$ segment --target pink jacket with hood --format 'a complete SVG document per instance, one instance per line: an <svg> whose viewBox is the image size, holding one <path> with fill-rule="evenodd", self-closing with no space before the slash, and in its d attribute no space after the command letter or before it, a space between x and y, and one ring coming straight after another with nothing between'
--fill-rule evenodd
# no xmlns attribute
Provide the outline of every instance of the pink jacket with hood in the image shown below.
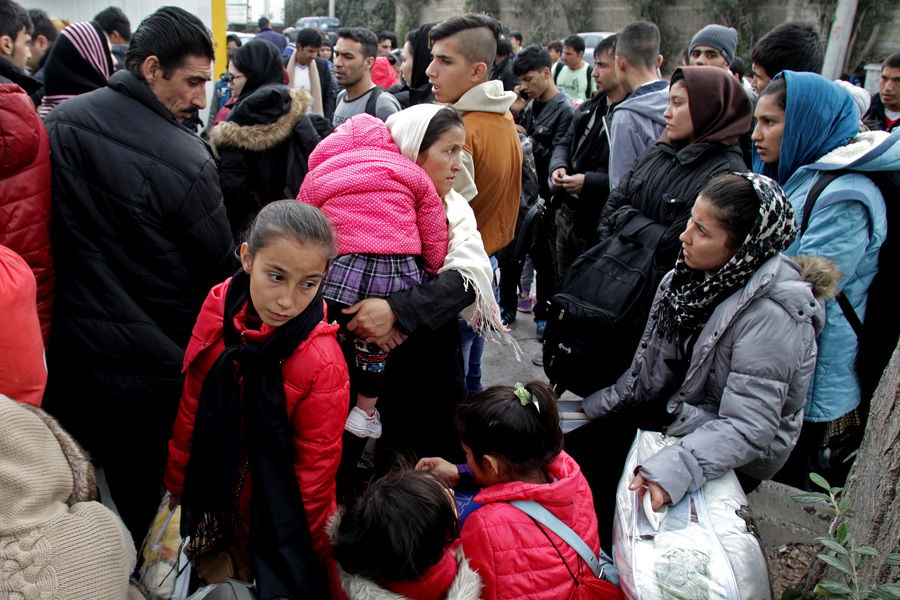
<svg viewBox="0 0 900 600"><path fill-rule="evenodd" d="M336 232L339 242L339 254L422 255L426 272L433 276L442 265L448 249L448 230L444 208L433 183L425 171L400 153L384 123L368 114L360 114L349 119L316 146L308 161L310 170L304 179L297 199L317 207L325 213Z"/></svg>

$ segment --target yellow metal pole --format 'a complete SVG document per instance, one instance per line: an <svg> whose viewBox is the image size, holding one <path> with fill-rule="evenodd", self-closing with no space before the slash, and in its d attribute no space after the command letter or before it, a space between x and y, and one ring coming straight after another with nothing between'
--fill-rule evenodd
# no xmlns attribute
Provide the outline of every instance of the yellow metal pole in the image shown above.
<svg viewBox="0 0 900 600"><path fill-rule="evenodd" d="M212 31L215 44L215 70L214 80L217 80L220 75L226 72L227 66L227 14L226 4L227 0L212 0Z"/></svg>

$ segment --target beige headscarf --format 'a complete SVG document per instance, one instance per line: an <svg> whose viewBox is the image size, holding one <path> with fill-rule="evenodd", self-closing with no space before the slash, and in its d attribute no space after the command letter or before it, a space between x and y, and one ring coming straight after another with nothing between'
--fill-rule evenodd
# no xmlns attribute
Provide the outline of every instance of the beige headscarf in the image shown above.
<svg viewBox="0 0 900 600"><path fill-rule="evenodd" d="M471 284L476 292L476 301L462 311L461 315L478 334L490 341L498 341L495 336L512 345L518 358L520 349L517 343L502 324L499 307L494 298L492 284L493 272L472 210L465 198L452 189L443 199L443 203L448 222L448 252L439 273L454 270L460 273L467 289ZM393 139L403 155L415 162L427 128L435 114L447 106L432 104L419 104L391 115L385 123Z"/></svg>

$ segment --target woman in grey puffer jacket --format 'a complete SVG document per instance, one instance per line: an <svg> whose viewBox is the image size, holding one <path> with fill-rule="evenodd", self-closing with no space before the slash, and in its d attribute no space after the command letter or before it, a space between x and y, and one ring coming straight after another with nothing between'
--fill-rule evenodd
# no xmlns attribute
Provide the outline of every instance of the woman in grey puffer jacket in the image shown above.
<svg viewBox="0 0 900 600"><path fill-rule="evenodd" d="M838 279L837 271L826 260L806 258L800 264L780 254L796 238L797 228L791 207L780 187L769 178L749 173L719 175L703 188L692 210L676 265L660 284L647 325L631 366L615 384L584 398L583 409L592 422L566 437L566 449L579 463L593 488L602 544L611 527L618 473L637 429L666 430L668 435L684 436L679 444L664 449L641 465L631 488L648 485L654 508L674 502L730 469L737 469L743 485L749 488L774 475L786 460L799 435L805 401L816 358L815 337L824 325L823 297Z"/></svg>

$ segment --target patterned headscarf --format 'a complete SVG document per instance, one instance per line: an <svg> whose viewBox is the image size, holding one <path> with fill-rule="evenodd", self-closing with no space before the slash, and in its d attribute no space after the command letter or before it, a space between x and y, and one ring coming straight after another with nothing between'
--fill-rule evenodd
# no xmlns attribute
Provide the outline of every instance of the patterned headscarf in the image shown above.
<svg viewBox="0 0 900 600"><path fill-rule="evenodd" d="M664 293L659 312L659 328L670 342L674 337L685 339L703 328L712 312L720 302L745 285L762 264L791 245L796 237L798 229L791 204L780 186L769 177L753 173L731 173L745 178L751 182L760 201L759 216L736 254L713 276L707 277L705 272L692 269L686 264L683 251L679 253L669 287Z"/></svg>
<svg viewBox="0 0 900 600"><path fill-rule="evenodd" d="M51 48L43 70L45 94L38 112L43 119L54 107L71 98L106 86L108 80L113 71L112 59L108 42L100 25L94 21L74 23L65 27Z"/></svg>

